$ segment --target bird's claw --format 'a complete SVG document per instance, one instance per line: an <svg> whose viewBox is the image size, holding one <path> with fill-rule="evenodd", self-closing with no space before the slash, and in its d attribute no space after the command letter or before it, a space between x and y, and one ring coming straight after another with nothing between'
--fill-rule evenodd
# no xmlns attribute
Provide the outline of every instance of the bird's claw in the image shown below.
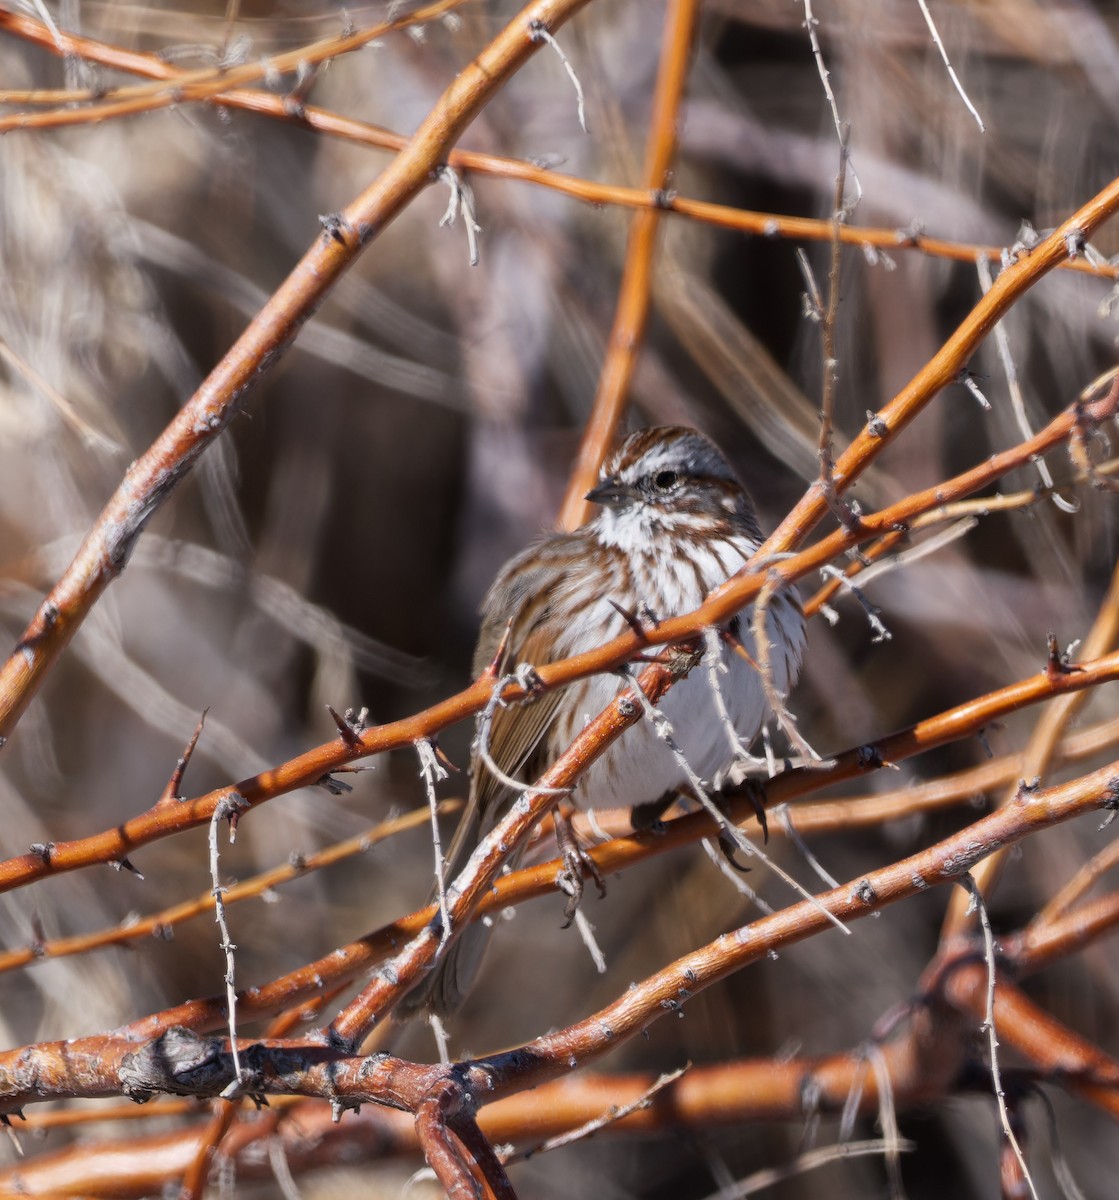
<svg viewBox="0 0 1119 1200"><path fill-rule="evenodd" d="M585 879L588 875L595 883L601 898L606 896L606 884L601 872L593 859L577 842L568 817L558 812L555 816L556 837L564 865L556 880L557 887L569 897L565 905L563 929L570 926L581 903L585 889Z"/></svg>

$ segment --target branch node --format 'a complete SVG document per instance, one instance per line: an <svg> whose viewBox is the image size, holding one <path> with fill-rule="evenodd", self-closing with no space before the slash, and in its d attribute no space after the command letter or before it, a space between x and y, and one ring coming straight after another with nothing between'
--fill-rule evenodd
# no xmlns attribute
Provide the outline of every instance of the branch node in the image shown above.
<svg viewBox="0 0 1119 1200"><path fill-rule="evenodd" d="M1071 674L1083 672L1083 668L1070 663L1070 656L1078 643L1074 643L1064 651L1060 650L1056 637L1052 631L1047 634L1047 658L1045 674L1052 681Z"/></svg>
<svg viewBox="0 0 1119 1200"><path fill-rule="evenodd" d="M323 229L325 237L343 247L348 247L352 241L357 242L356 232L344 213L330 213L328 214L320 214L318 220Z"/></svg>
<svg viewBox="0 0 1119 1200"><path fill-rule="evenodd" d="M873 410L866 410L867 422L867 431L870 436L879 439L885 438L889 432L889 427L887 422Z"/></svg>

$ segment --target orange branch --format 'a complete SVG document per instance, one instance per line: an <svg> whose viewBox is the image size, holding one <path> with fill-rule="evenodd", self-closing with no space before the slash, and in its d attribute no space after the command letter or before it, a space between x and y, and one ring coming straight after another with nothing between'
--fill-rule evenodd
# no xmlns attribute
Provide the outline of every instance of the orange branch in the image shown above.
<svg viewBox="0 0 1119 1200"><path fill-rule="evenodd" d="M140 815L91 837L33 848L30 852L0 863L0 892L61 871L120 860L141 845L208 822L218 804L234 793L250 808L298 788L316 784L335 769L358 758L410 744L481 711L490 698L494 680L485 673L467 689L415 715L313 748L273 769L194 799L171 805L159 803ZM992 457L973 469L875 513L860 517L857 530L839 529L807 549L768 568L789 583L828 562L848 548L908 522L921 513L975 491L1068 438L1086 421L1101 421L1113 415L1119 400L1119 383L1115 383L1105 397L1065 411L1030 440ZM665 620L638 636L630 631L594 650L537 669L534 683L543 688L558 687L597 672L614 669L651 645L674 643L696 635L701 629L724 622L757 597L767 579L763 575L739 575L715 591L696 612ZM1099 677L1081 672L1053 680L1042 674L1040 689L1030 681L1013 687L1024 690L1022 703L1111 678L1106 671ZM507 702L526 698L522 686L509 684L503 694Z"/></svg>
<svg viewBox="0 0 1119 1200"><path fill-rule="evenodd" d="M955 380L994 325L1029 288L1070 255L1070 249L1089 237L1119 209L1119 178L1115 179L1032 249L1022 251L1015 261L1006 267L936 354L887 405L878 411L835 463L833 479L838 492L843 493L944 387ZM761 557L797 547L828 510L828 503L818 486L810 488L758 552Z"/></svg>
<svg viewBox="0 0 1119 1200"><path fill-rule="evenodd" d="M1041 713L1022 758L1022 777L1028 780L1043 779L1049 774L1060 738L1083 705L1088 696L1080 694L1061 697ZM1117 564L1093 625L1083 643L1082 654L1087 659L1097 658L1113 646L1119 633L1119 562ZM961 891L952 896L941 933L942 943L959 934L973 920L969 914L969 897ZM994 888L1006 858L1006 853L1000 851L978 865L973 874L976 884L987 895ZM1013 789L1002 799L1004 804L1013 803L1017 792ZM1058 662L1053 669L1075 672L1078 666L1064 667Z"/></svg>
<svg viewBox="0 0 1119 1200"><path fill-rule="evenodd" d="M190 470L195 460L241 408L250 390L286 351L304 322L355 258L431 180L432 173L464 130L507 79L539 48L534 27L554 28L579 10L588 0L533 0L452 82L407 144L368 188L339 213L327 218L320 236L165 431L131 468L83 543L71 565L45 599L8 661L0 669L0 743L10 737L21 715L69 641L112 580L122 571L147 521Z"/></svg>
<svg viewBox="0 0 1119 1200"><path fill-rule="evenodd" d="M673 214L717 227L762 237L777 237L795 241L830 241L837 235L832 221L743 209L668 193L596 182L544 168L523 160L456 148L447 157L453 167L495 177L532 183L593 206L611 206ZM385 128L312 105L291 103L290 98L250 88L231 88L204 98L211 105L253 112L373 148L399 152L409 139ZM72 55L133 74L167 80L187 78L191 74L156 56L124 49L86 37L63 32L58 43L49 29L34 19L0 10L0 30L10 32L54 53ZM998 264L1006 248L934 237L909 230L842 225L837 232L841 243L890 251L912 250L933 257L972 264L981 257ZM1119 267L1082 256L1056 264L1062 269L1109 279L1119 278ZM58 102L73 102L87 93L58 92Z"/></svg>
<svg viewBox="0 0 1119 1200"><path fill-rule="evenodd" d="M618 301L594 401L572 472L558 522L560 529L574 529L587 519L589 505L584 496L593 486L611 444L625 407L651 304L653 261L661 210L656 204L636 212L632 220ZM644 184L655 199L665 193L669 186L677 147L679 112L685 86L699 11L699 0L670 0L666 16L659 69L645 159Z"/></svg>

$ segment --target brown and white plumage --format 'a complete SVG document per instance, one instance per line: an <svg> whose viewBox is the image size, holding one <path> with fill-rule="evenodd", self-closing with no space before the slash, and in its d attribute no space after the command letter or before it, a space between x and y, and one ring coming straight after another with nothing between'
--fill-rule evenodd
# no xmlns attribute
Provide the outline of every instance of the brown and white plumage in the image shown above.
<svg viewBox="0 0 1119 1200"><path fill-rule="evenodd" d="M631 435L604 467L599 483L587 497L602 506L594 518L573 532L548 535L506 563L482 604L482 625L474 659L476 676L490 666L505 639L498 671L510 671L523 662L537 666L590 650L625 631L627 619L613 606L661 619L691 611L747 561L762 539L752 502L718 448L696 431L680 427L653 427ZM502 772L531 784L571 741L585 722L610 703L621 685L616 676L595 676L495 713L489 735L489 753ZM676 757L647 721L629 729L586 769L573 798L583 808L630 806L654 801L687 781ZM689 764L700 777L712 778L731 765L735 752L719 713L708 672L697 671L673 686L660 705ZM425 1003L444 1015L456 1009L473 981L488 934L475 924L451 947L431 978L407 999L409 1009ZM474 847L503 814L516 793L487 768L476 748L472 759L470 800L449 857L449 876L461 867ZM744 744L752 743L769 712L757 670L727 647L723 650L722 697L733 728ZM784 695L796 680L804 641L803 617L794 595L777 595L768 616L774 685ZM739 635L752 653L751 636L744 627Z"/></svg>

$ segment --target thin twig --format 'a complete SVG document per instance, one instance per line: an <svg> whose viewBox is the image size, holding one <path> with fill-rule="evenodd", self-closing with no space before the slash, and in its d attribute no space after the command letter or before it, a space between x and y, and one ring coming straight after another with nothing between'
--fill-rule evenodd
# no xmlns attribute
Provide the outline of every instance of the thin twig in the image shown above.
<svg viewBox="0 0 1119 1200"><path fill-rule="evenodd" d="M812 0L802 0L805 16L805 24L808 34L812 52L823 88L831 113L835 130L841 147L846 146L846 123L841 119L834 91L832 87L830 73L826 66L818 33L818 22L814 16L812 8ZM863 191L856 172L851 168L850 174L856 190L856 204Z"/></svg>
<svg viewBox="0 0 1119 1200"><path fill-rule="evenodd" d="M900 1152L902 1144L897 1118L892 1081L881 1047L872 1041L867 1047L867 1055L875 1077L879 1108L879 1122L883 1135L890 1200L906 1200L900 1165Z"/></svg>
<svg viewBox="0 0 1119 1200"><path fill-rule="evenodd" d="M585 107L585 98L582 85L574 68L557 40L542 22L534 22L531 27L533 37L548 44L555 52L569 77L576 93L577 105L577 116L579 124L584 133L588 132Z"/></svg>
<svg viewBox="0 0 1119 1200"><path fill-rule="evenodd" d="M954 86L957 92L977 124L980 131L985 133L985 125L978 112L968 96L950 61L945 47L934 22L926 0L917 0L919 6L934 42L940 54Z"/></svg>
<svg viewBox="0 0 1119 1200"><path fill-rule="evenodd" d="M772 1187L777 1184L829 1164L843 1160L890 1153L886 1141L876 1140L842 1143L805 1151L790 1162L779 1167L767 1168L757 1171L734 1185L732 1189L711 1194L706 1200L740 1200ZM899 1142L899 1149L909 1151L915 1149L914 1142Z"/></svg>
<svg viewBox="0 0 1119 1200"><path fill-rule="evenodd" d="M222 1094L225 1099L233 1099L240 1092L242 1076L236 1033L237 993L235 979L235 945L232 941L226 916L224 901L224 890L220 878L218 831L222 822L228 819L231 843L235 841L237 816L243 810L237 792L231 792L214 810L209 827L209 861L216 922L221 934L221 949L224 955L226 968L224 977L227 1009L227 1020L234 1071L234 1078Z"/></svg>
<svg viewBox="0 0 1119 1200"><path fill-rule="evenodd" d="M996 949L988 912L979 886L969 871L960 876L959 882L970 895L972 904L978 915L984 943L984 953L988 977L987 987L985 1028L988 1038L992 1083L997 1102L1002 1129L1014 1153L1033 1200L1040 1200L1023 1154L1012 1128L1007 1107L998 1060L998 1041L995 1023L995 999L997 978Z"/></svg>
<svg viewBox="0 0 1119 1200"><path fill-rule="evenodd" d="M828 564L821 568L821 574L837 583L841 589L850 593L860 605L871 627L872 641L876 643L891 640L892 635L881 618L881 610L871 602L860 586L855 584L851 574ZM883 561L891 567L896 565L902 556L898 555ZM866 568L858 574L863 586L870 568Z"/></svg>
<svg viewBox="0 0 1119 1200"><path fill-rule="evenodd" d="M838 378L838 362L836 348L836 328L840 295L840 280L842 260L842 244L838 231L846 219L847 211L844 206L845 185L848 161L848 128L839 126L840 148L840 161L835 180L832 215L834 225L828 281L828 302L821 314L822 375L820 425L818 444L819 476L820 486L830 493L834 493L833 428L834 405ZM807 14L809 0L805 0Z"/></svg>
<svg viewBox="0 0 1119 1200"><path fill-rule="evenodd" d="M772 669L772 642L769 635L767 619L770 605L786 583L781 576L772 571L767 574L764 583L754 603L751 619L751 626L757 658L756 667L768 705L779 725L793 746L807 762L824 766L824 760L806 740L797 727L795 718L788 708L785 697L777 690Z"/></svg>
<svg viewBox="0 0 1119 1200"><path fill-rule="evenodd" d="M822 881L832 888L840 887L839 881L832 876L812 852L794 825L790 808L788 804L780 804L773 810L789 840Z"/></svg>
<svg viewBox="0 0 1119 1200"><path fill-rule="evenodd" d="M699 778L676 741L671 723L660 708L652 703L637 684L636 676L630 669L634 685L633 690L657 735L667 746L687 779L692 792L703 808L735 846L751 857L755 857L806 901L814 905L838 928L847 934L851 932L843 923L824 908L815 897L779 865L762 851L714 802L708 793L706 784Z"/></svg>
<svg viewBox="0 0 1119 1200"><path fill-rule="evenodd" d="M662 1074L643 1094L633 1101L621 1106L612 1106L606 1111L577 1128L515 1152L502 1156L502 1160L506 1165L527 1159L538 1154L556 1150L582 1140L587 1140L603 1129L623 1119L633 1113L649 1107L656 1094L677 1081L690 1069L688 1065Z"/></svg>
<svg viewBox="0 0 1119 1200"><path fill-rule="evenodd" d="M1011 351L1005 318L996 324L994 331L996 348L1006 379L1011 402L1011 409L1022 437L1029 438L1033 433L1025 408L1025 402L1016 366ZM993 280L989 261L981 257L975 262L981 289L985 295L990 289ZM1044 488L1052 490L1054 486L1052 475L1044 459L1038 457L1033 464ZM1054 502L1065 511L1070 511L1057 493L1053 491Z"/></svg>
<svg viewBox="0 0 1119 1200"><path fill-rule="evenodd" d="M728 772L738 765L755 765L762 761L753 755L736 730L727 706L725 694L720 681L720 675L728 674L729 668L723 653L723 637L717 629L710 627L704 630L704 642L705 646L703 662L714 699L721 727L726 735L733 757Z"/></svg>
<svg viewBox="0 0 1119 1200"><path fill-rule="evenodd" d="M749 885L742 872L738 871L728 862L726 854L709 838L703 838L700 845L711 861L739 893L745 897L762 912L768 915L775 912L773 906L763 899L758 892Z"/></svg>
<svg viewBox="0 0 1119 1200"><path fill-rule="evenodd" d="M439 808L435 785L448 777L448 771L440 762L430 739L417 740L415 746L420 763L420 777L424 781L430 815L437 899L442 926L442 942L447 943L451 933L451 928L446 891L446 861L443 855L439 825Z"/></svg>
<svg viewBox="0 0 1119 1200"><path fill-rule="evenodd" d="M573 923L598 973L605 974L607 970L607 964L605 956L595 937L594 930L580 905L575 910L573 917Z"/></svg>
<svg viewBox="0 0 1119 1200"><path fill-rule="evenodd" d="M512 790L527 796L536 795L564 795L570 792L570 788L543 788L529 784L510 775L501 768L493 758L490 748L490 732L498 708L507 706L503 696L505 689L512 685L530 689L531 685L526 684L527 672L536 673L529 664L523 664L516 673L503 676L495 682L492 693L477 719L474 747L486 769L501 783Z"/></svg>

